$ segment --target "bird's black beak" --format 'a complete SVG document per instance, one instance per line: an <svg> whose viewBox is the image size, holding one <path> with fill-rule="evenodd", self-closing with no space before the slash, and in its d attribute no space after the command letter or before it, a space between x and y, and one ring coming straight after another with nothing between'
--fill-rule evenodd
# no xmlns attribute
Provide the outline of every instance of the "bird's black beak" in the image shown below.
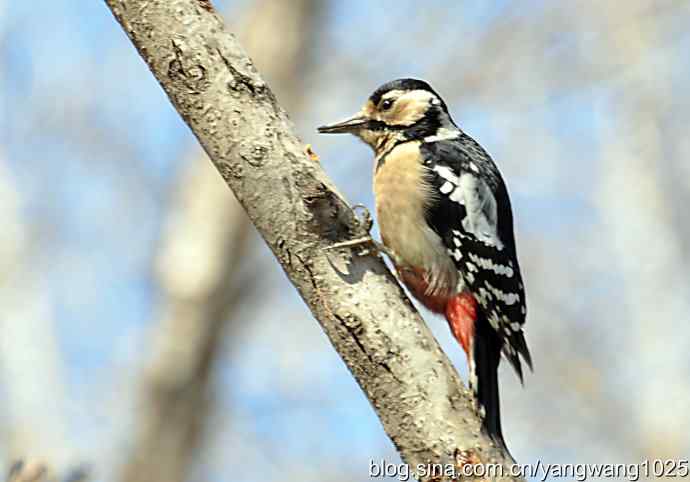
<svg viewBox="0 0 690 482"><path fill-rule="evenodd" d="M354 116L343 121L328 125L321 126L317 128L319 133L353 133L363 128L367 125L369 119L359 113Z"/></svg>

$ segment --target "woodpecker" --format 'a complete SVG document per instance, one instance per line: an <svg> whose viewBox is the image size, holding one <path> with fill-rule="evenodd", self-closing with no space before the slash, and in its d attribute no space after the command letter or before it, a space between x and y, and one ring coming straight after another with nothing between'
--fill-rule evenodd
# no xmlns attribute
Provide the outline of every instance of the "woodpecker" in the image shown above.
<svg viewBox="0 0 690 482"><path fill-rule="evenodd" d="M389 82L376 89L359 112L347 120L317 128L320 133L350 133L360 138L374 150L374 188L377 215L384 251L391 257L400 278L413 296L432 312L444 315L454 336L468 356L469 382L484 429L493 440L507 450L501 428L498 383L498 367L502 353L523 381L522 360L532 369L532 360L522 331L526 316L525 292L516 253L511 205L506 186L493 160L478 143L455 124L444 101L429 84L421 80L405 78Z"/></svg>

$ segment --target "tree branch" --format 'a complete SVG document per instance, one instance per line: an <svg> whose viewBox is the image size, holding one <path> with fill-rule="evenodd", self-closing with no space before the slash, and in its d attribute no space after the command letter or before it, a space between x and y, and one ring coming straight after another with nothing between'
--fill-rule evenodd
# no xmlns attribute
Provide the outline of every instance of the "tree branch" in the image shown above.
<svg viewBox="0 0 690 482"><path fill-rule="evenodd" d="M474 461L508 464L510 459L480 433L480 425L468 392L433 336L381 260L372 256L350 258L348 252L325 254L324 247L362 234L356 217L315 160L306 155L290 121L234 37L226 32L222 21L206 0L105 0L116 17L241 204L364 391L404 461L411 465L432 463L455 464L461 454ZM350 262L347 274L335 266ZM417 474L422 481L433 478Z"/></svg>
<svg viewBox="0 0 690 482"><path fill-rule="evenodd" d="M181 175L171 201L167 223L156 258L156 276L161 295L159 319L152 337L151 353L141 380L141 406L131 444L131 451L120 478L122 482L180 482L187 480L213 411L212 380L218 358L242 326L236 315L238 308L257 299L257 275L241 272L252 252L249 219L203 152L199 152ZM242 29L239 35L252 52L255 60L271 78L281 97L290 98L293 113L302 105L299 85L310 62L304 62L303 53L313 45L321 18L320 2L316 0L257 0L243 11L242 19L234 22ZM201 262L189 253L204 253L207 262Z"/></svg>

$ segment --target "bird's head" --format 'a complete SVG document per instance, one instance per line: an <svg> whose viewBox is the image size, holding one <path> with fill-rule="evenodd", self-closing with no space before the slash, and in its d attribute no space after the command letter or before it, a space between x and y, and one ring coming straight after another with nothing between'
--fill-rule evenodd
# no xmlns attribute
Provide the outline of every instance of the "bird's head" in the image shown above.
<svg viewBox="0 0 690 482"><path fill-rule="evenodd" d="M399 141L422 139L428 136L438 135L441 129L457 129L450 117L445 103L429 84L421 80L407 78L394 80L381 86L373 92L361 110L353 116L343 121L319 127L318 133L347 133L354 134L372 147L377 154L385 152L390 145Z"/></svg>

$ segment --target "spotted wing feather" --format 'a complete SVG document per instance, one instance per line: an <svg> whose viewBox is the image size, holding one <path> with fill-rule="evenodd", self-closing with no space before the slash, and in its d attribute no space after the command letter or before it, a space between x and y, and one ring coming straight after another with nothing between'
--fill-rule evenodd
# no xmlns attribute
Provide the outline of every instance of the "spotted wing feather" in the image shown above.
<svg viewBox="0 0 690 482"><path fill-rule="evenodd" d="M427 180L434 189L436 196L426 213L427 222L442 239L466 286L475 296L491 325L504 341L502 351L522 380L521 356L531 368L531 359L522 330L526 314L525 294L515 249L512 214L509 197L501 176L490 157L475 141L464 133L455 138L422 143L421 150L426 168Z"/></svg>

